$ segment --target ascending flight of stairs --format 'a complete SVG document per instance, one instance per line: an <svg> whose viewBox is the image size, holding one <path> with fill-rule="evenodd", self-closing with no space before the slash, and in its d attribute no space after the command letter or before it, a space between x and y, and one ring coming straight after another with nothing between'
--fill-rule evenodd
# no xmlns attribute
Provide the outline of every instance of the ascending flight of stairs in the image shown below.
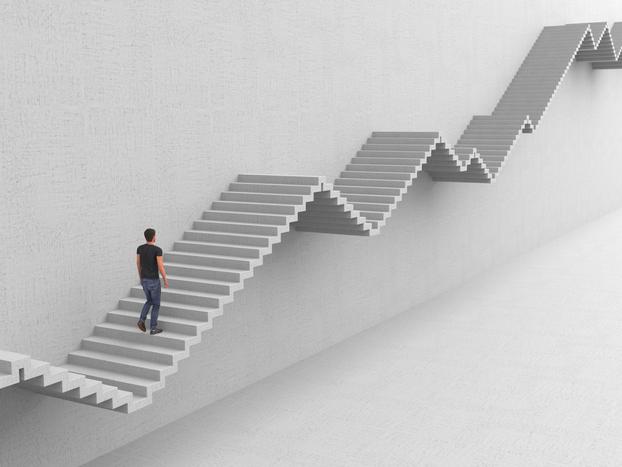
<svg viewBox="0 0 622 467"><path fill-rule="evenodd" d="M594 69L621 68L620 51L613 44L622 44L622 23L616 23L610 30L604 22L545 27L491 115L474 116L455 146L449 147L436 132L374 132L339 177L331 184L322 176L241 175L183 235L163 257L171 287L163 288L159 323L166 332L153 336L138 331L136 323L145 298L141 286L135 286L81 344L79 349L70 353L65 364L57 366L16 353L0 350L0 388L16 385L47 395L128 413L149 405L156 390L163 389L166 377L176 372L180 361L188 357L192 345L199 343L203 332L211 329L215 317L222 315L223 307L253 274L254 269L291 228L302 231L367 236L377 235L408 188L423 170L435 181L490 183L496 179L519 135L534 132L573 60L590 61Z"/></svg>

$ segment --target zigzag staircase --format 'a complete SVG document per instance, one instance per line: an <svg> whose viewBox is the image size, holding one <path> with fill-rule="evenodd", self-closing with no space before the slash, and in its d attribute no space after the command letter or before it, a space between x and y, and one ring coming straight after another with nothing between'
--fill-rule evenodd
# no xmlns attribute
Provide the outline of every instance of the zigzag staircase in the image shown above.
<svg viewBox="0 0 622 467"><path fill-rule="evenodd" d="M139 286L132 287L129 296L119 301L118 308L108 313L105 321L96 326L92 335L82 340L80 349L70 353L65 364L57 366L16 353L0 351L0 388L16 385L48 395L127 413L150 405L154 392L164 387L165 378L177 371L178 362L189 356L190 347L200 342L202 333L212 327L214 318L223 314L223 305L232 301L234 292L242 289L244 280L252 277L254 269L292 227L302 231L369 236L377 234L419 173L425 171L436 181L491 183L497 178L518 136L534 131L573 61L591 61L593 69L622 68L618 43L622 45L622 23L616 23L610 28L604 22L545 27L491 115L474 116L455 146L449 147L436 132L375 132L332 185L322 176L240 175L221 196L164 256L171 288L162 290L160 322L165 332L155 336L144 335L135 327L144 293Z"/></svg>

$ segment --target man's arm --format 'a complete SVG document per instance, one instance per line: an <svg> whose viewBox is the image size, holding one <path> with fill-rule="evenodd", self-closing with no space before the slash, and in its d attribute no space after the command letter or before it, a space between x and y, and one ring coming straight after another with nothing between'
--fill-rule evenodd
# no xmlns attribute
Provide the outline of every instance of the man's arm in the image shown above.
<svg viewBox="0 0 622 467"><path fill-rule="evenodd" d="M136 262L139 278L140 279L142 278L141 273L141 267L140 254L137 254L136 257Z"/></svg>
<svg viewBox="0 0 622 467"><path fill-rule="evenodd" d="M169 287L168 281L165 270L163 262L163 257L161 256L156 256L157 263L158 269L163 279L164 283L164 287L167 288Z"/></svg>

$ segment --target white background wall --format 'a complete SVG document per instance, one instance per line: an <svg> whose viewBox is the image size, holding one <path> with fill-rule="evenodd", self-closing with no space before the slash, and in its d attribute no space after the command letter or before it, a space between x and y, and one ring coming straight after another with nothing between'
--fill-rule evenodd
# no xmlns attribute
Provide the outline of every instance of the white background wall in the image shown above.
<svg viewBox="0 0 622 467"><path fill-rule="evenodd" d="M151 1L0 2L0 347L59 363L136 282L133 254L146 225L158 229L160 246L168 248L240 171L337 175L372 130L438 130L453 143L472 115L490 112L543 26L570 22L622 20L622 5L613 1L524 1L504 2L397 1L227 2ZM148 409L129 417L32 394L16 388L0 392L0 465L76 464L97 456L452 287L468 277L622 204L619 112L622 102L622 70L592 72L587 64L574 65L535 134L521 139L496 185L435 184L423 175L379 237L371 239L290 233L193 352Z"/></svg>

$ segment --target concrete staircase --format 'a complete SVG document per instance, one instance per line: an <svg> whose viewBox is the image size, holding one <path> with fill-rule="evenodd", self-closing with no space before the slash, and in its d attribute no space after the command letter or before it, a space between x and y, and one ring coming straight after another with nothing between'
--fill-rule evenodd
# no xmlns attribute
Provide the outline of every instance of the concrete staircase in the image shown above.
<svg viewBox="0 0 622 467"><path fill-rule="evenodd" d="M405 192L421 172L425 171L436 181L491 183L497 178L518 136L535 130L573 60L590 61L594 69L621 68L620 51L614 44L622 44L622 23L616 23L610 30L604 22L545 27L491 115L474 116L455 146L449 147L436 132L374 132L332 185L320 176L241 174L221 196L163 256L171 288L163 289L159 324L166 331L153 337L137 330L136 324L144 299L142 288L135 286L81 344L79 349L70 353L65 364L57 366L16 353L0 351L0 388L16 385L51 396L127 413L150 405L154 392L164 387L166 377L177 371L178 362L189 356L191 346L200 342L203 331L211 329L215 317L222 315L224 306L253 274L254 269L291 228L303 231L365 236L375 235L383 227Z"/></svg>

